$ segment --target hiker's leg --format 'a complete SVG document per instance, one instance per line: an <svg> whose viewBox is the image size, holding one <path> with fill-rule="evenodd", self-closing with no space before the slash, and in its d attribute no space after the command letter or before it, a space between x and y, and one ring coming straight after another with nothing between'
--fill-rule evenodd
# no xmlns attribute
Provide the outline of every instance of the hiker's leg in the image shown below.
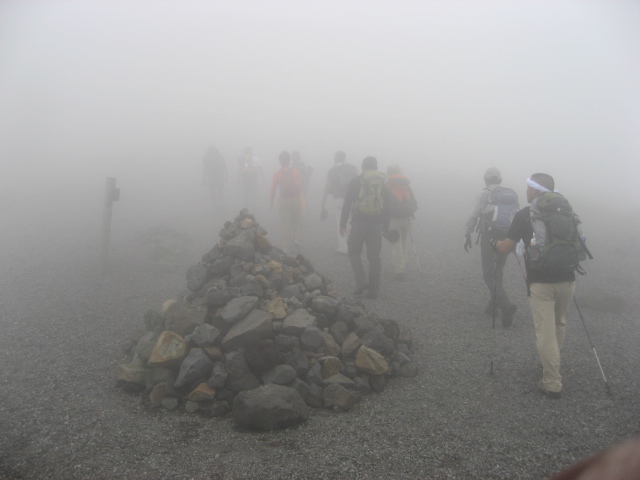
<svg viewBox="0 0 640 480"><path fill-rule="evenodd" d="M372 224L370 223L366 237L367 258L369 265L369 295L376 295L379 289L381 272L381 260L382 238L382 224L378 222Z"/></svg>
<svg viewBox="0 0 640 480"><path fill-rule="evenodd" d="M401 244L402 260L402 272L406 271L406 265L408 257L407 244L409 237L409 233L411 226L409 218L403 218L401 222L400 229L400 236L399 243Z"/></svg>
<svg viewBox="0 0 640 480"><path fill-rule="evenodd" d="M498 252L496 260L497 273L496 278L496 303L497 307L503 309L511 305L511 303L508 298L504 289L503 282L503 274L504 268L509 254L499 253Z"/></svg>
<svg viewBox="0 0 640 480"><path fill-rule="evenodd" d="M302 229L302 225L304 220L302 209L301 200L299 197L291 198L291 211L292 231L293 241L299 243Z"/></svg>
<svg viewBox="0 0 640 480"><path fill-rule="evenodd" d="M559 349L561 350L564 342L566 325L566 312L575 290L575 282L563 282L556 284L555 320L556 330L556 335Z"/></svg>
<svg viewBox="0 0 640 480"><path fill-rule="evenodd" d="M365 240L366 231L366 224L363 222L354 222L351 226L351 228L348 239L348 252L349 258L356 282L356 286L360 286L367 283L364 268L361 257L362 252Z"/></svg>
<svg viewBox="0 0 640 480"><path fill-rule="evenodd" d="M489 242L491 237L487 234L480 234L480 248L483 279L490 293L490 301L493 302L494 294L494 280L496 272L495 270L496 266L494 258L494 253ZM500 306L497 304L496 308Z"/></svg>
<svg viewBox="0 0 640 480"><path fill-rule="evenodd" d="M556 286L553 284L533 283L530 287L529 301L533 317L536 335L536 344L540 360L543 368L542 385L545 390L557 392L562 391L562 382L560 374L560 355L556 329L555 307L556 301Z"/></svg>
<svg viewBox="0 0 640 480"><path fill-rule="evenodd" d="M394 274L400 274L404 272L405 268L405 261L402 244L402 218L392 217L389 226L389 230L397 230L400 234L400 239L392 245L392 259Z"/></svg>
<svg viewBox="0 0 640 480"><path fill-rule="evenodd" d="M340 222L342 210L344 202L344 198L334 198L334 208L336 216L337 249L338 252L343 253L348 253L347 244L347 240L349 233L350 227L347 223L347 233L345 237L340 236Z"/></svg>
<svg viewBox="0 0 640 480"><path fill-rule="evenodd" d="M290 254L293 244L293 237L291 207L291 205L288 198L281 197L278 199L279 205L279 211L284 247L285 251Z"/></svg>

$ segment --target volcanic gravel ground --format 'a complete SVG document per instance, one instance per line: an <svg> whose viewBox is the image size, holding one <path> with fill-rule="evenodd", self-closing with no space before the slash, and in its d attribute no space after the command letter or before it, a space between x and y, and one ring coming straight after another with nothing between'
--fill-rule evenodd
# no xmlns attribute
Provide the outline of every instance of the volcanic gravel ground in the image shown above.
<svg viewBox="0 0 640 480"><path fill-rule="evenodd" d="M385 241L383 283L378 301L363 300L370 311L406 324L413 331L420 374L414 379L395 379L383 393L369 396L352 412L343 414L314 409L308 422L296 428L272 432L239 431L231 418L214 419L161 409L149 412L139 397L115 388L115 366L125 360L121 346L141 324L142 314L184 289L186 267L198 261L216 240L199 232L189 255L169 262L148 261L148 247L134 241L135 232L115 232L112 244L110 274L102 280L96 273L98 251L94 223L70 217L67 228L46 207L37 212L3 213L0 237L0 335L2 362L0 373L0 479L473 479L542 479L598 449L639 434L640 358L637 295L639 262L591 245L598 259L585 265L590 274L578 280L577 296L584 299L583 314L612 389L609 397L575 307L570 307L562 370L565 386L561 401L548 400L534 389L541 372L534 344L534 334L523 281L513 255L505 270L507 290L519 307L513 325L505 330L482 314L488 296L481 277L478 247L465 255L461 227L447 228L422 219L413 232L424 276L419 274L414 254L405 283L392 281L389 246ZM303 246L309 260L348 294L354 285L347 258L334 255L332 218L323 224L309 219ZM619 311L601 311L588 293L615 294L625 303ZM259 217L275 243L279 242L276 230Z"/></svg>

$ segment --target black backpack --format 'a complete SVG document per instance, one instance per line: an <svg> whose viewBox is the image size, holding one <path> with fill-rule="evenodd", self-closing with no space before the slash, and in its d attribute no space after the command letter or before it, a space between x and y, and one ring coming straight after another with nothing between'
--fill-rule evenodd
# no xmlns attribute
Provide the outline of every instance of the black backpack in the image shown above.
<svg viewBox="0 0 640 480"><path fill-rule="evenodd" d="M546 192L538 196L532 203L530 209L530 217L534 236L528 249L530 270L553 276L569 274L575 271L581 274L585 273L579 264L581 260L593 257L585 245L582 232L579 226L581 222L569 203L560 193Z"/></svg>

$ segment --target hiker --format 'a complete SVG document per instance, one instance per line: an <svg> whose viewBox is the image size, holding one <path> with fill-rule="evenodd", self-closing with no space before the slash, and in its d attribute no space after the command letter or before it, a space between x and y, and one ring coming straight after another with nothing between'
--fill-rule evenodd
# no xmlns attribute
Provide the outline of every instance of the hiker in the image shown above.
<svg viewBox="0 0 640 480"><path fill-rule="evenodd" d="M291 157L288 151L282 151L279 156L279 161L282 167L274 173L272 180L270 194L270 206L273 210L275 194L278 187L280 194L278 201L278 206L284 240L284 245L286 253L291 254L296 253L300 248L299 236L303 210L304 192L301 179L298 171L290 166Z"/></svg>
<svg viewBox="0 0 640 480"><path fill-rule="evenodd" d="M389 194L384 184L386 176L377 170L377 161L375 157L369 156L362 161L362 174L353 178L348 186L341 214L340 225L340 235L345 238L346 234L347 221L351 216L351 228L347 242L349 258L356 281L355 295L362 295L367 290L367 298L376 299L378 294L381 272L381 261L382 235L389 232ZM368 282L366 277L361 257L362 250L365 244L369 269Z"/></svg>
<svg viewBox="0 0 640 480"><path fill-rule="evenodd" d="M414 197L410 184L410 180L402 174L401 168L397 165L392 165L387 168L387 181L386 185L389 191L390 207L390 218L389 231L397 230L399 234L399 239L392 244L392 255L394 274L393 278L397 281L404 281L407 259L407 241L411 231L411 220L417 208L417 203Z"/></svg>
<svg viewBox="0 0 640 480"><path fill-rule="evenodd" d="M471 234L476 230L479 236L483 278L490 293L490 299L483 313L495 317L498 308L502 313L501 321L503 328L511 325L517 306L511 303L503 287L503 272L508 254L495 254L491 248L490 241L495 238L502 240L506 235L512 217L506 219L505 224L499 228L493 221L498 209L494 199L494 190L503 189L508 193L516 194L512 190L501 187L502 179L500 172L497 168L491 167L484 174L485 187L478 196L472 213L465 227L465 241L464 248L467 253L472 248ZM511 214L515 214L518 208L516 195L516 207L511 209Z"/></svg>
<svg viewBox="0 0 640 480"><path fill-rule="evenodd" d="M266 181L260 160L254 155L251 147L246 147L241 155L238 159L238 168L237 185L242 187L243 202L242 207L247 208L254 211L256 207L256 194L258 186L258 175L260 175L262 182Z"/></svg>
<svg viewBox="0 0 640 480"><path fill-rule="evenodd" d="M211 201L214 210L214 214L226 214L224 194L224 190L227 179L227 166L223 156L214 145L211 145L205 154L203 160L203 183L208 188Z"/></svg>
<svg viewBox="0 0 640 480"><path fill-rule="evenodd" d="M313 168L302 161L300 153L296 150L291 151L291 166L297 170L300 176L305 193L308 192L310 177L313 172Z"/></svg>
<svg viewBox="0 0 640 480"><path fill-rule="evenodd" d="M560 367L560 351L564 342L566 323L566 310L573 296L575 285L575 271L578 267L581 233L578 226L580 222L567 201L559 194L554 192L554 180L549 174L537 173L526 180L527 185L526 196L530 205L517 212L505 239L500 241L492 240L493 249L503 255L508 255L522 238L525 246L525 262L529 301L536 333L536 343L540 361L543 368L542 377L537 387L551 399L561 399L562 381L559 371ZM561 245L567 234L575 237L572 245L569 241ZM546 224L554 224L553 238L547 230Z"/></svg>
<svg viewBox="0 0 640 480"><path fill-rule="evenodd" d="M340 232L340 223L343 205L348 186L351 179L357 176L357 168L353 165L345 163L346 155L344 151L337 151L334 156L334 165L328 172L321 204L321 220L325 219L328 213L326 209L326 200L330 194L333 198L333 208L335 212L336 220L337 246L336 254L345 256L348 254L346 237L342 236ZM346 234L349 234L348 225Z"/></svg>

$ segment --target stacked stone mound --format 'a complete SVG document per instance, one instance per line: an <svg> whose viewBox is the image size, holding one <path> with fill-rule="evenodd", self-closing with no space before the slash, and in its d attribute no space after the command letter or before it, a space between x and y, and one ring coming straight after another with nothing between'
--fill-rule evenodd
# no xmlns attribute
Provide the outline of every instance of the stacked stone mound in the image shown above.
<svg viewBox="0 0 640 480"><path fill-rule="evenodd" d="M338 295L327 278L317 272L302 255L292 258L269 243L264 230L246 209L232 222L227 222L220 233L221 240L187 274L188 291L177 300L166 301L161 312L149 311L144 316L145 331L125 347L130 362L118 365L118 383L128 390L147 392L150 407L181 408L190 413L198 412L212 416L223 416L230 412L241 426L269 430L299 423L308 418L308 406L331 408L337 411L350 411L366 394L383 391L390 377L414 377L417 372L411 353L412 338L409 331L394 320L378 318L367 313L362 304L351 298Z"/></svg>

